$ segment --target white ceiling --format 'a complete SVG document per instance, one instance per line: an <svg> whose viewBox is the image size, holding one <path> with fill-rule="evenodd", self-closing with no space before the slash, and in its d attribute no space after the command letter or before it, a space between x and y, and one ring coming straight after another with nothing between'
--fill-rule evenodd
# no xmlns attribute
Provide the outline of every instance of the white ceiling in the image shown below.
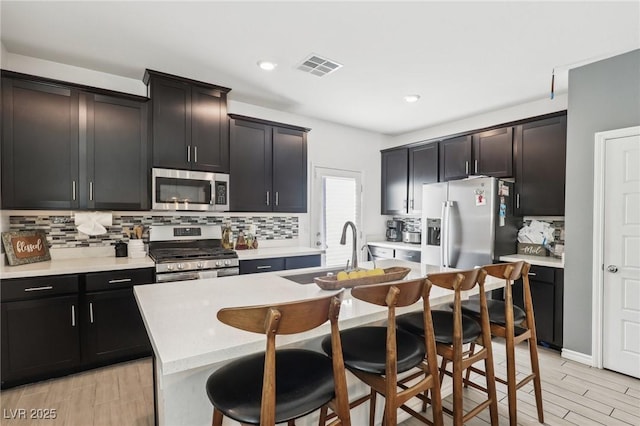
<svg viewBox="0 0 640 426"><path fill-rule="evenodd" d="M567 91L567 69L640 47L640 2L268 2L109 2L1 1L1 38L6 51L141 80L146 67L232 88L231 99L332 121L385 134L400 134L420 128L549 96L552 68L557 68L556 92ZM321 78L295 70L298 64L312 52L345 65L341 70ZM276 71L264 72L255 65L261 58L277 62ZM420 94L420 102L407 105L402 99L405 94Z"/></svg>

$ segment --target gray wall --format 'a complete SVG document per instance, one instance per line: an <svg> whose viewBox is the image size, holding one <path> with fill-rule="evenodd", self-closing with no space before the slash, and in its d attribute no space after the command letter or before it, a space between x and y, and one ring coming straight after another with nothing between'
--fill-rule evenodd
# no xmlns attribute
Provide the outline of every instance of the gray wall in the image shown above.
<svg viewBox="0 0 640 426"><path fill-rule="evenodd" d="M566 199L565 221L566 225L565 258L564 333L564 348L591 356L592 332L592 281L593 221L594 133L609 130L640 125L640 49L631 52L574 69L569 72L567 144Z"/></svg>

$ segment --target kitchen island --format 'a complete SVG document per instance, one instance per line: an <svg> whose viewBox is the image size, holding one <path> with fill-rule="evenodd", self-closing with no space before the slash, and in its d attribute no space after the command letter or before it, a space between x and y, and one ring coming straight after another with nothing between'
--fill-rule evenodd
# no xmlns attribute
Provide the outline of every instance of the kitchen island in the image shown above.
<svg viewBox="0 0 640 426"><path fill-rule="evenodd" d="M265 336L242 331L220 323L216 317L217 311L224 307L277 303L319 297L332 293L320 289L314 284L299 284L285 277L303 272L322 271L322 267L278 272L189 281L164 283L135 287L135 294L153 348L156 412L158 425L207 425L211 423L212 407L206 395L205 384L207 377L220 366L235 358L265 350ZM340 311L339 328L344 329L386 319L386 309L354 299L346 290ZM277 345L317 345L317 338L329 333L329 322L308 332L291 336L278 336ZM414 278L441 271L439 267L395 260L377 261L377 267L406 266L412 269L407 278ZM451 301L453 297L452 292L434 287L430 298L433 306ZM349 390L351 398L365 390L354 380L350 380ZM504 286L503 281L487 277L487 291ZM419 301L413 306L397 310L399 314L420 309L423 305ZM310 424L316 413L301 421L300 425ZM354 411L352 424L360 424ZM372 268L372 263L363 263L361 267Z"/></svg>

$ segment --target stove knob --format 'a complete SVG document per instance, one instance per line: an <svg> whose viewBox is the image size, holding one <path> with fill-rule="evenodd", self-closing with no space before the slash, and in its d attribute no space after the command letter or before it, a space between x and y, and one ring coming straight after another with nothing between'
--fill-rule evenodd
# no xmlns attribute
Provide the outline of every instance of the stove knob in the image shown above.
<svg viewBox="0 0 640 426"><path fill-rule="evenodd" d="M231 261L229 260L225 260L224 262L225 266L227 266L231 265Z"/></svg>
<svg viewBox="0 0 640 426"><path fill-rule="evenodd" d="M197 268L201 269L204 268L204 264L202 262L198 262L197 264Z"/></svg>
<svg viewBox="0 0 640 426"><path fill-rule="evenodd" d="M181 263L180 262L177 266L178 271L179 270L182 270L184 267L185 266Z"/></svg>
<svg viewBox="0 0 640 426"><path fill-rule="evenodd" d="M172 271L174 269L174 265L172 264L168 265L167 266L167 270Z"/></svg>
<svg viewBox="0 0 640 426"><path fill-rule="evenodd" d="M223 266L223 262L221 261L216 261L216 266Z"/></svg>

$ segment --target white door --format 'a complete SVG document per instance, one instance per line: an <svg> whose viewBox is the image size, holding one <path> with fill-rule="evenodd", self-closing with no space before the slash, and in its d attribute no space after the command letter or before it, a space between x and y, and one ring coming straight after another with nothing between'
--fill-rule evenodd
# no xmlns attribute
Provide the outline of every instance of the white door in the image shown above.
<svg viewBox="0 0 640 426"><path fill-rule="evenodd" d="M312 215L311 222L312 244L319 248L325 248L325 266L346 266L346 261L351 259L353 243L351 229L348 228L346 245L339 244L344 223L351 220L355 225L358 231L358 237L361 242L361 199L362 189L360 172L327 168L315 166L313 170ZM360 247L356 247L358 254L360 254Z"/></svg>
<svg viewBox="0 0 640 426"><path fill-rule="evenodd" d="M636 131L634 135L607 139L605 143L604 202L604 238L603 257L604 261L603 298L603 367L640 378L640 136Z"/></svg>

